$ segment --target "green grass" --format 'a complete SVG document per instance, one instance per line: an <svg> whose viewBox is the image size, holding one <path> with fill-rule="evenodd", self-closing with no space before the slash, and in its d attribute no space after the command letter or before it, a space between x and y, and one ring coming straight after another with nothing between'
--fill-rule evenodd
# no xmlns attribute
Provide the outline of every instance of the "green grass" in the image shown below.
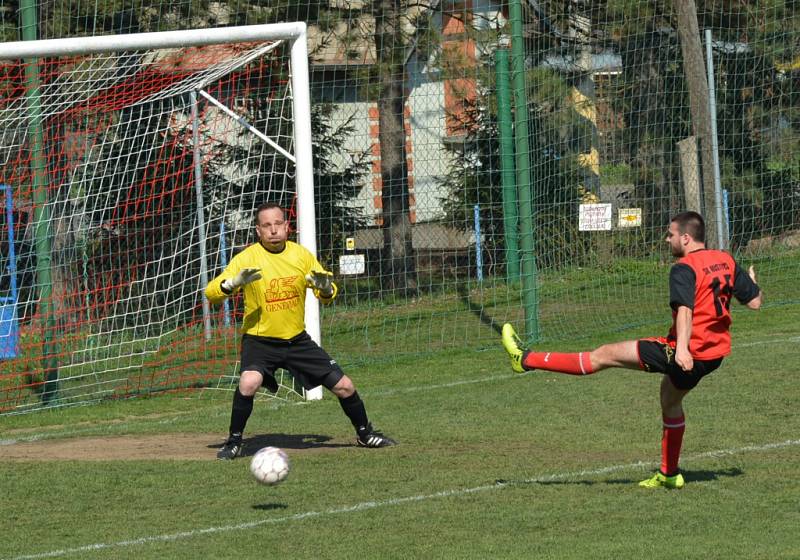
<svg viewBox="0 0 800 560"><path fill-rule="evenodd" d="M4 505L0 519L0 558L244 558L274 556L285 558L797 558L796 530L800 523L800 486L796 483L800 457L800 418L797 414L796 347L800 337L797 305L781 305L755 313L736 310L733 355L686 400L687 422L683 466L688 486L682 491L647 492L634 484L655 469L659 451L658 375L614 369L584 379L547 373L512 376L500 346L480 351L468 345L419 357L402 357L373 368L356 366L349 369L375 423L402 443L396 448L369 451L350 446L352 433L334 398L311 404L258 402L247 432L261 444L280 442L294 462L289 479L274 489L257 485L248 473L248 461L172 460L168 454L147 460L45 461L48 448L69 439L77 446L93 437L136 436L197 436L197 456L211 457L227 427L230 393L220 391L146 398L0 418L0 458L25 442L40 441L41 460L0 461ZM579 350L620 337L610 336L552 341L552 349ZM624 337L661 334L660 328L629 328Z"/></svg>

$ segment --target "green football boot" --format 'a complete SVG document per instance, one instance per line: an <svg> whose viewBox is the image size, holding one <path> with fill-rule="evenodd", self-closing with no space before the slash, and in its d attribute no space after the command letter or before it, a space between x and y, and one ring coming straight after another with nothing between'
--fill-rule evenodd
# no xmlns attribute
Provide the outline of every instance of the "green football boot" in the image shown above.
<svg viewBox="0 0 800 560"><path fill-rule="evenodd" d="M505 350L509 355L511 363L511 367L514 372L521 373L526 371L522 364L524 352L519 346L520 340L513 327L510 323L505 323L502 328L502 343Z"/></svg>
<svg viewBox="0 0 800 560"><path fill-rule="evenodd" d="M652 477L642 481L639 484L640 487L652 489L658 488L675 489L683 489L685 482L683 476L679 473L673 476L666 476L658 470Z"/></svg>

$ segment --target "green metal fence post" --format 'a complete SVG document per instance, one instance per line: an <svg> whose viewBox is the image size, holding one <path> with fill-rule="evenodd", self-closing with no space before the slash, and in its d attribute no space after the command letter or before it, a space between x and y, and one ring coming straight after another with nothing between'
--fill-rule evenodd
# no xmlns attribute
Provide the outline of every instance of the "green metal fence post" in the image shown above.
<svg viewBox="0 0 800 560"><path fill-rule="evenodd" d="M508 282L518 281L520 273L519 254L518 203L517 195L514 158L514 146L513 129L511 117L512 112L509 71L509 58L507 49L497 49L495 52L498 122L500 145L502 188L502 197L504 217L504 232L506 259L507 277Z"/></svg>
<svg viewBox="0 0 800 560"><path fill-rule="evenodd" d="M514 97L514 109L517 184L519 196L519 212L520 220L523 304L525 313L525 332L529 341L539 340L538 293L537 276L534 247L534 229L528 117L525 65L525 52L522 28L522 12L520 0L510 0L509 8L512 27L512 70Z"/></svg>
<svg viewBox="0 0 800 560"><path fill-rule="evenodd" d="M53 404L58 398L58 370L56 346L52 339L55 334L55 321L52 298L51 257L51 223L48 204L48 187L40 92L39 63L38 59L25 59L26 95L31 162L31 171L33 191L35 250L37 259L36 274L38 288L39 310L42 329L42 365L45 381L42 397L43 404ZM37 2L33 0L20 0L20 15L22 40L37 40Z"/></svg>

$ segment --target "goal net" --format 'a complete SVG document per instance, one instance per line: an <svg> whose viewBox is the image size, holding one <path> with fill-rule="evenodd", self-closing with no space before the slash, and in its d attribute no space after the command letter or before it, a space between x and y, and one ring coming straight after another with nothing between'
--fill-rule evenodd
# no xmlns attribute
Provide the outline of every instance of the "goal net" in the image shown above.
<svg viewBox="0 0 800 560"><path fill-rule="evenodd" d="M11 43L0 47L0 127L1 141L0 180L7 194L4 282L14 288L4 304L3 360L0 364L0 412L23 411L45 404L66 405L197 387L230 387L238 372L238 335L241 301L233 297L221 308L211 308L202 295L203 288L252 237L253 211L263 201L277 202L290 209L291 222L300 243L316 252L305 25L292 23L219 29ZM319 341L317 300L308 298L307 324L310 334ZM288 397L294 391L291 376L284 376L278 396Z"/></svg>

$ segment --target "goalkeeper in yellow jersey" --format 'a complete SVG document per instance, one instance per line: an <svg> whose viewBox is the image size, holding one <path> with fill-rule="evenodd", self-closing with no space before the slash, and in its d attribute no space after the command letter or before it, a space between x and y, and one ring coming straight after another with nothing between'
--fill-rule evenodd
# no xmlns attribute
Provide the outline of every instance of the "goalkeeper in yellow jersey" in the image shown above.
<svg viewBox="0 0 800 560"><path fill-rule="evenodd" d="M244 313L242 331L239 384L234 394L228 438L217 454L218 459L233 459L242 454L244 429L253 408L254 395L262 385L274 393L278 388L274 375L276 368L286 368L307 389L322 385L338 396L341 407L356 429L358 445L373 448L395 445L395 441L372 429L363 403L350 378L344 374L338 365L305 331L304 315L306 291L308 287L323 304L331 303L339 291L331 275L305 247L288 240L289 229L282 207L267 202L255 211L256 231L259 240L235 256L222 273L211 281L204 292L211 303L218 303L240 290L244 293Z"/></svg>

